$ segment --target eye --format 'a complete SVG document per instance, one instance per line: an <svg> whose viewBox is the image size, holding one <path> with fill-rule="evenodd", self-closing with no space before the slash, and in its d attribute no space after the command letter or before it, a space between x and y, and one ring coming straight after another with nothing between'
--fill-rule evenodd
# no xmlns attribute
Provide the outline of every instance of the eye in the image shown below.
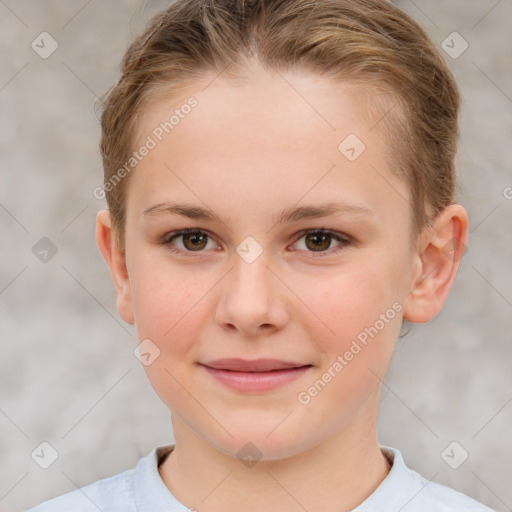
<svg viewBox="0 0 512 512"><path fill-rule="evenodd" d="M348 237L334 231L323 229L310 229L300 232L301 238L294 244L299 245L299 250L304 250L311 253L315 256L321 256L328 255L341 250L352 243ZM335 247L331 247L333 240L339 242ZM305 240L302 243L301 240Z"/></svg>
<svg viewBox="0 0 512 512"><path fill-rule="evenodd" d="M206 232L196 229L184 229L178 231L172 232L166 235L162 241L163 244L168 246L171 251L180 253L185 252L201 252L206 248L215 248L218 246ZM175 240L181 242L176 244ZM210 247L208 247L208 243L210 243Z"/></svg>
<svg viewBox="0 0 512 512"><path fill-rule="evenodd" d="M311 229L305 230L299 233L300 237L294 245L299 245L298 250L302 250L312 254L314 256L327 256L337 252L349 245L353 243L348 236L329 230L323 229ZM197 229L184 229L169 233L162 239L161 243L169 248L172 252L179 253L197 253L204 252L205 249L216 249L218 246L207 232ZM333 241L339 243L332 248Z"/></svg>

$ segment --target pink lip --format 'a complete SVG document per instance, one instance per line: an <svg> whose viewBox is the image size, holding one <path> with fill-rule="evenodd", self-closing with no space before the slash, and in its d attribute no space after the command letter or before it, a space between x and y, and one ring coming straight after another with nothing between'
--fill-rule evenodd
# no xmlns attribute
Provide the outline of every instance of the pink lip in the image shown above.
<svg viewBox="0 0 512 512"><path fill-rule="evenodd" d="M255 392L269 391L279 387L296 379L313 366L300 363L270 359L247 360L239 359L220 359L204 363L200 363L212 376L225 385L238 391Z"/></svg>

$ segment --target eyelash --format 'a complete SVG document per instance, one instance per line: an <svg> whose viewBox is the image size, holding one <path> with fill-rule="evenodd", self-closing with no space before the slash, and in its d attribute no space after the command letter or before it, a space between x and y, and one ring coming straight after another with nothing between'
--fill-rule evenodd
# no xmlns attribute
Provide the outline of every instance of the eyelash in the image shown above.
<svg viewBox="0 0 512 512"><path fill-rule="evenodd" d="M348 246L353 245L353 240L346 236L334 231L322 228L313 228L300 231L297 235L299 235L295 243L302 238L310 234L319 234L328 235L336 241L340 242L340 245L328 250L320 251L305 251L316 257L324 257L338 252ZM171 243L174 239L187 234L192 234L196 233L206 235L210 240L214 239L207 232L196 228L188 228L186 229L174 231L167 234L162 239L161 244L167 246L171 252L180 254L187 253L192 253L191 256L196 256L193 252L201 253L205 251L185 251L174 246Z"/></svg>

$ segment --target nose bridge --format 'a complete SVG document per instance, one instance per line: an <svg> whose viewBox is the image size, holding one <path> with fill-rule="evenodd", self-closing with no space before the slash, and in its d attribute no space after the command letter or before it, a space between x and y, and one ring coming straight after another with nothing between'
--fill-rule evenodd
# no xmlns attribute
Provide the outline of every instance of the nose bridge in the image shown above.
<svg viewBox="0 0 512 512"><path fill-rule="evenodd" d="M237 283L242 286L255 284L261 287L266 287L267 282L271 276L271 274L267 268L269 263L267 256L261 256L252 261L245 260L241 257L239 257L235 264L234 273Z"/></svg>
<svg viewBox="0 0 512 512"><path fill-rule="evenodd" d="M232 270L227 274L223 284L222 297L218 304L217 315L217 320L220 324L234 326L239 330L248 333L253 333L263 326L281 326L285 320L284 305L280 299L280 291L275 277L268 267L270 262L266 253L262 252L255 257L254 247L244 246L247 252L243 253L244 245L242 242L237 250L238 254L234 255Z"/></svg>
<svg viewBox="0 0 512 512"><path fill-rule="evenodd" d="M260 256L253 261L246 260L238 255L234 260L228 292L237 302L243 299L244 301L240 306L246 305L247 310L262 311L267 308L272 298L271 296L272 292L269 281L273 278L272 273L267 269L268 261L268 257Z"/></svg>

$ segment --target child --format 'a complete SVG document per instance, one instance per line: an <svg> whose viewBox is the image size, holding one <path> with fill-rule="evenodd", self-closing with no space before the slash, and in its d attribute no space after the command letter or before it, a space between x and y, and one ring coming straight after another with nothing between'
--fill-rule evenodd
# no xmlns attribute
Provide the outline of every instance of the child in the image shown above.
<svg viewBox="0 0 512 512"><path fill-rule="evenodd" d="M58 511L302 511L486 511L490 509L407 468L399 450L378 445L376 424L381 388L403 321L425 323L439 314L455 278L467 240L468 218L464 208L454 203L454 160L458 130L459 91L444 61L419 25L385 0L178 0L152 20L147 31L132 43L122 62L122 75L103 105L101 145L109 210L97 214L97 243L111 270L121 318L136 325L141 359L152 386L171 412L176 444L155 448L132 469L43 503L31 512Z"/></svg>

